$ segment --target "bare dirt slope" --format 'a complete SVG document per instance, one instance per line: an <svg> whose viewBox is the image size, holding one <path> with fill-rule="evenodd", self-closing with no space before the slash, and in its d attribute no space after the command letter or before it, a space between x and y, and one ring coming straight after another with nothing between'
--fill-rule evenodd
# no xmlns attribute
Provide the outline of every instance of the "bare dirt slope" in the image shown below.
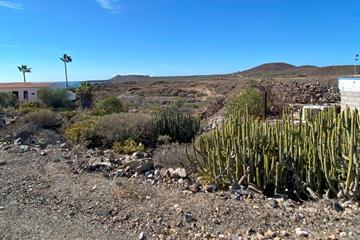
<svg viewBox="0 0 360 240"><path fill-rule="evenodd" d="M360 209L356 204L342 203L344 211L337 211L327 202L299 204L288 200L271 200L255 194L250 198L234 199L229 192L206 193L202 192L194 194L183 190L173 184L160 183L153 185L140 177L131 179L106 177L99 173L86 173L74 168L72 161L54 161L57 155L56 151L48 156L40 156L37 152L19 153L0 152L0 159L7 162L0 167L0 239L140 239L176 239L269 239L277 237L281 239L300 239L301 232L310 239L335 239L342 237L344 239L360 239L359 218Z"/></svg>

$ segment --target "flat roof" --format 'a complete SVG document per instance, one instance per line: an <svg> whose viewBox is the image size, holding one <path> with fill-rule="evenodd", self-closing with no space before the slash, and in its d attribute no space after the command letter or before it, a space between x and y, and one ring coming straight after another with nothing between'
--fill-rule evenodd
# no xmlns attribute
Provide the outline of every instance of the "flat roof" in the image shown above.
<svg viewBox="0 0 360 240"><path fill-rule="evenodd" d="M360 80L360 75L353 75L355 76L351 76L339 77L338 80Z"/></svg>
<svg viewBox="0 0 360 240"><path fill-rule="evenodd" d="M24 88L39 88L48 87L52 85L54 83L44 82L41 83L31 82L24 83L18 82L14 83L0 83L0 89L7 89Z"/></svg>

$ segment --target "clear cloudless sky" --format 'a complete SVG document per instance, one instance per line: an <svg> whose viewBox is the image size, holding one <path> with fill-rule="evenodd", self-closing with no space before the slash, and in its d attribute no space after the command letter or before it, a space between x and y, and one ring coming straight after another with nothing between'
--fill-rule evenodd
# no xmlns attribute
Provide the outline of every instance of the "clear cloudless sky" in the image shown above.
<svg viewBox="0 0 360 240"><path fill-rule="evenodd" d="M64 77L64 67L59 59L65 52L73 57L73 62L69 66L69 80L108 79L114 75L132 73L155 75L179 75L229 73L246 69L267 62L286 62L296 65L334 65L353 64L355 54L360 52L360 0L196 0L6 0L0 2L0 82L22 81L22 76L16 67L24 63L32 68L32 73L28 75L28 81L62 81Z"/></svg>

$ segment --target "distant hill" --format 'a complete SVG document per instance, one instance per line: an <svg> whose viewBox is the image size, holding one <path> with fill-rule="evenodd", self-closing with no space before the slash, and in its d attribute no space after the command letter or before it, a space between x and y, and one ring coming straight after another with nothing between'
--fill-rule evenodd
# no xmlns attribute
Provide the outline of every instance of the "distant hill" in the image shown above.
<svg viewBox="0 0 360 240"><path fill-rule="evenodd" d="M352 75L354 72L354 67L350 65L328 66L323 67L319 67L311 65L295 66L290 64L284 63L267 63L247 70L235 73L243 76L254 77L258 77L264 75L279 77L301 77L318 76L316 77L323 76L332 76L336 77L348 75Z"/></svg>
<svg viewBox="0 0 360 240"><path fill-rule="evenodd" d="M130 82L133 81L145 81L150 79L151 77L147 75L116 75L116 76L108 80L114 83Z"/></svg>
<svg viewBox="0 0 360 240"><path fill-rule="evenodd" d="M279 71L292 70L297 68L298 67L287 63L280 62L276 63L269 63L263 64L253 68L247 70L242 72L243 73L249 73L268 72Z"/></svg>
<svg viewBox="0 0 360 240"><path fill-rule="evenodd" d="M237 72L228 74L208 75L177 76L160 76L138 75L134 74L130 75L117 75L110 79L106 80L90 80L91 83L96 84L108 83L115 84L139 82L162 81L201 81L205 80L230 79L237 79L240 77L261 78L265 77L296 78L317 77L329 79L335 79L341 76L351 75L355 72L353 66L349 65L330 66L320 67L312 65L307 65L297 66L282 62L275 62L273 63L266 63L247 70Z"/></svg>

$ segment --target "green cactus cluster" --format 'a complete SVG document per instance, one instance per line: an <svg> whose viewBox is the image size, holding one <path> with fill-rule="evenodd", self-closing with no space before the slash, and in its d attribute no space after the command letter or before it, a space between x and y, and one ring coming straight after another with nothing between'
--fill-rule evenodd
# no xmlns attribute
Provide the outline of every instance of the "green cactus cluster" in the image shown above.
<svg viewBox="0 0 360 240"><path fill-rule="evenodd" d="M285 194L302 199L316 199L326 192L340 195L344 197L356 197L359 192L360 166L359 152L360 142L360 117L357 110L353 111L348 109L338 114L334 109L320 112L313 120L303 121L295 121L292 112L284 112L280 121L263 121L243 113L234 111L218 128L197 138L193 143L194 157L187 157L197 168L200 174L219 186L226 187L236 182L245 185L254 185L268 195L279 194Z"/></svg>
<svg viewBox="0 0 360 240"><path fill-rule="evenodd" d="M174 141L182 142L187 143L192 141L192 140L200 130L200 120L190 114L185 112L174 104L168 107L163 107L157 114L156 120L157 126L158 131L160 135L166 135L170 137Z"/></svg>

